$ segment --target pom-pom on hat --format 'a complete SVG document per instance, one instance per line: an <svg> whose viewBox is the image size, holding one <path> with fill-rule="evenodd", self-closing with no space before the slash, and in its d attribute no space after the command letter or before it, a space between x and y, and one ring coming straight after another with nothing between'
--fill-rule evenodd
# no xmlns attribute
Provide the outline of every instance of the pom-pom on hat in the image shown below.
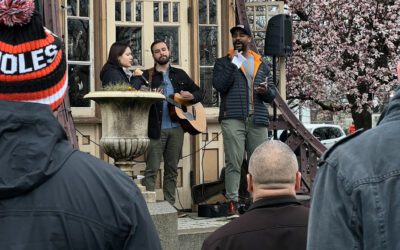
<svg viewBox="0 0 400 250"><path fill-rule="evenodd" d="M46 104L50 105L51 109L55 110L62 102L68 86L65 54L62 48L62 41L50 31L44 28L41 17L35 10L33 0L0 0L0 100L31 102Z"/></svg>

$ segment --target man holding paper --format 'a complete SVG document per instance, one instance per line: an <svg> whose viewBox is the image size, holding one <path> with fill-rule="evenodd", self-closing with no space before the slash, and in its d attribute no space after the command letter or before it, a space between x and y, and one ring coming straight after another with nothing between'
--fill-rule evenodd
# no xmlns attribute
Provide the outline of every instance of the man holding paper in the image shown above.
<svg viewBox="0 0 400 250"><path fill-rule="evenodd" d="M239 200L238 194L240 182L241 170L241 166L246 152L246 157L248 160L256 147L266 140L267 136L268 116L268 112L266 103L272 103L276 94L276 89L273 83L270 69L262 60L261 56L248 48L252 39L250 28L243 25L238 25L230 29L234 48L229 51L227 55L216 60L213 73L213 86L220 94L221 100L219 116L219 121L221 125L224 141L225 163L225 179L226 197L229 204L228 214L232 215L237 213L237 204Z"/></svg>

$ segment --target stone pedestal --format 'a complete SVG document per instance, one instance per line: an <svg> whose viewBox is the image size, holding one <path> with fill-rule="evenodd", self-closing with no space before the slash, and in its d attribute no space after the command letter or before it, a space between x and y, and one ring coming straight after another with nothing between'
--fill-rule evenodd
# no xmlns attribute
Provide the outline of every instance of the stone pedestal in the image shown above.
<svg viewBox="0 0 400 250"><path fill-rule="evenodd" d="M134 164L133 159L143 154L147 149L150 140L148 137L148 122L149 112L151 105L166 98L162 94L154 92L132 91L97 91L85 95L85 98L93 100L100 105L102 122L102 136L100 143L106 154L115 160L115 165L132 178L134 178ZM156 193L148 191L140 187L140 183L136 182L141 189L146 202L156 202Z"/></svg>
<svg viewBox="0 0 400 250"><path fill-rule="evenodd" d="M95 101L101 107L102 129L102 137L100 142L106 154L115 159L115 165L130 176L134 176L133 171L134 163L132 160L145 152L149 144L148 131L148 121L149 111L152 104L165 98L162 94L154 92L146 92L138 91L134 92L128 91L100 91L89 93L84 97ZM141 189L154 223L158 231L160 238L163 250L178 250L177 215L177 211L167 202L156 202L156 192L145 191L140 183L136 182Z"/></svg>
<svg viewBox="0 0 400 250"><path fill-rule="evenodd" d="M102 123L102 135L100 143L105 153L114 159L117 166L132 176L132 171L133 164L129 164L135 158L141 155L146 151L150 141L148 137L148 118L151 105L166 98L162 94L153 92L129 91L99 91L95 92L91 92L83 97L94 101L100 106Z"/></svg>
<svg viewBox="0 0 400 250"><path fill-rule="evenodd" d="M163 250L175 250L179 249L178 242L178 217L176 209L166 201L158 201L154 203L147 203L148 208L151 216L158 232L160 238L161 244Z"/></svg>

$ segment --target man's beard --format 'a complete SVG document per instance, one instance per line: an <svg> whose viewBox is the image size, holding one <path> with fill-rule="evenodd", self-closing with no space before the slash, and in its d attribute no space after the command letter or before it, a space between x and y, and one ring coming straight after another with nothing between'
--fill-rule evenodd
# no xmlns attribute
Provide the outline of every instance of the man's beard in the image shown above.
<svg viewBox="0 0 400 250"><path fill-rule="evenodd" d="M164 65L168 63L170 59L170 56L163 56L158 59L155 59L156 63L160 65Z"/></svg>
<svg viewBox="0 0 400 250"><path fill-rule="evenodd" d="M235 42L234 47L234 49L238 51L239 52L243 52L247 50L247 44L245 44L241 42L240 42L236 44Z"/></svg>

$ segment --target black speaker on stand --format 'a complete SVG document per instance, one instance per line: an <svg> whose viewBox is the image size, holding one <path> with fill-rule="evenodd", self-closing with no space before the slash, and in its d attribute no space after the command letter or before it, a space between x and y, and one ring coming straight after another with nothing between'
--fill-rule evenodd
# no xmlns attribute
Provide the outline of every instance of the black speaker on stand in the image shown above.
<svg viewBox="0 0 400 250"><path fill-rule="evenodd" d="M291 55L293 51L292 42L292 20L291 16L284 14L280 14L272 17L268 22L265 39L264 55L271 56L283 57L287 57Z"/></svg>
<svg viewBox="0 0 400 250"><path fill-rule="evenodd" d="M273 60L273 82L277 88L276 69L276 57L287 57L291 55L293 51L292 40L292 20L291 16L284 14L280 14L272 17L268 22L265 38L264 55L268 56L272 56ZM277 121L277 111L275 103L273 105L273 121ZM277 139L277 132L278 131L274 130L274 139Z"/></svg>

